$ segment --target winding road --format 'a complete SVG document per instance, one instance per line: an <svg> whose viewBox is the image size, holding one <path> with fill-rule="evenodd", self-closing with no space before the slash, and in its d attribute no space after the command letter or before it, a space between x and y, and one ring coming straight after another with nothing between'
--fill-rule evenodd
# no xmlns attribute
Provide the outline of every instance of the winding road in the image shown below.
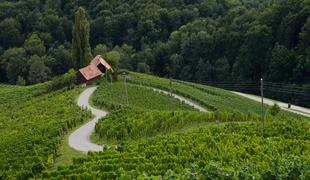
<svg viewBox="0 0 310 180"><path fill-rule="evenodd" d="M107 115L105 111L93 108L89 103L90 96L96 91L97 87L90 87L83 91L80 95L77 103L80 107L85 108L91 111L94 116L94 119L80 127L69 136L69 146L78 151L85 152L91 151L98 152L103 150L103 145L98 145L91 142L90 137L93 132L95 128L96 123L103 117ZM284 110L310 117L310 111L309 109L297 106L292 106L289 110L286 105L288 104L268 99L265 99L264 102L265 104L272 105L276 103ZM184 103L189 105L202 112L208 112L206 109L199 105L194 103L191 101L185 98L175 94L162 90L154 88L150 88L157 92L169 95L184 102ZM260 97L252 95L236 92L232 92L239 95L259 102L261 101Z"/></svg>
<svg viewBox="0 0 310 180"><path fill-rule="evenodd" d="M284 110L287 111L302 115L309 117L310 117L310 109L298 106L292 105L291 104L291 108L288 108L288 105L289 104L274 100L273 100L266 98L264 98L264 104L272 106L275 104L278 104L279 107ZM260 97L253 95L237 92L231 91L236 94L247 98L258 102L261 102L261 97Z"/></svg>
<svg viewBox="0 0 310 180"><path fill-rule="evenodd" d="M88 101L90 97L94 92L97 88L98 87L92 87L83 91L80 95L78 99L78 105L81 107L89 109L95 117L94 119L80 127L69 136L69 146L76 150L83 152L93 151L95 152L102 151L104 146L95 144L90 141L90 137L95 128L95 126L99 119L107 115L107 112L100 110L94 108L90 106Z"/></svg>
<svg viewBox="0 0 310 180"><path fill-rule="evenodd" d="M89 103L89 100L91 96L95 91L98 87L90 87L83 91L80 95L77 103L80 107L89 109L95 117L94 119L80 127L69 136L69 146L78 151L80 151L86 153L90 151L96 152L103 151L103 147L102 145L98 145L91 142L90 137L93 132L95 128L96 123L103 117L107 115L107 112L91 107ZM192 102L185 98L175 94L166 91L153 88L152 88L154 91L166 94L166 95L170 95L175 98L180 100L189 105L202 112L208 112L207 110L200 106Z"/></svg>

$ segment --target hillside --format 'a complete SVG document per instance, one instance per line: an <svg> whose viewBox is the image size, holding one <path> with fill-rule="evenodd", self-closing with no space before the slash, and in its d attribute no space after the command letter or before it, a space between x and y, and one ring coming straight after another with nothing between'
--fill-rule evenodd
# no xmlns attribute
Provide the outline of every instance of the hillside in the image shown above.
<svg viewBox="0 0 310 180"><path fill-rule="evenodd" d="M310 180L310 0L0 0L0 180L13 179L174 179L283 179ZM264 97L264 103L260 97L262 93Z"/></svg>
<svg viewBox="0 0 310 180"><path fill-rule="evenodd" d="M92 178L107 179L126 178L130 179L143 178L162 178L166 179L177 178L251 178L266 179L267 177L280 178L306 179L310 177L308 173L309 169L310 142L309 119L305 117L282 111L274 116L267 112L267 121L264 129L262 129L260 120L255 111L260 106L255 102L244 98L222 89L186 82L174 81L172 87L174 93L187 98L208 108L217 111L207 113L184 110L183 106L179 109L171 109L171 106L164 107L157 98L148 98L160 95L149 89L153 87L166 90L170 88L169 80L148 75L135 73L131 73L128 77L128 93L131 97L128 106L122 90L125 90L123 79L120 79L112 85L108 82L101 82L98 89L92 98L94 104L98 103L99 107L111 109L109 114L98 122L95 129L95 142L104 144L103 151L98 153L89 153L87 157L75 158L71 165L59 166L56 170L44 171L41 177L46 178L56 177L61 178ZM143 98L149 106L139 105ZM205 98L205 100L196 102L195 98ZM168 95L161 95L166 98L171 100ZM140 97L135 98L138 91ZM232 107L235 103L240 105Z"/></svg>
<svg viewBox="0 0 310 180"><path fill-rule="evenodd" d="M43 170L50 167L54 163L57 156L59 156L59 149L62 137L71 129L90 118L90 114L86 111L79 108L75 105L75 98L81 91L77 89L69 91L59 91L42 95L37 94L47 87L45 83L37 86L28 87L0 86L0 179L23 179L31 177L39 173Z"/></svg>
<svg viewBox="0 0 310 180"><path fill-rule="evenodd" d="M94 105L102 108L106 108L109 110L115 110L120 109L126 107L134 109L157 110L177 110L175 111L182 110L194 110L193 108L172 97L170 97L164 94L156 92L150 87L129 83L126 84L126 90L123 80L118 81L113 83L106 82L102 82L92 98ZM127 102L127 97L128 95L128 105ZM127 96L126 94L127 90Z"/></svg>
<svg viewBox="0 0 310 180"><path fill-rule="evenodd" d="M215 85L232 89L241 89L246 92L258 94L259 90L259 80L263 77L266 81L266 95L272 98L300 105L309 107L310 77L309 55L310 27L309 0L303 0L182 0L132 0L128 1L122 0L87 1L75 0L66 1L60 0L30 0L16 1L2 0L0 4L0 82L22 85L27 84L35 84L47 81L55 76L63 74L71 68L79 69L82 62L89 61L92 56L101 55L116 67L141 72L151 73L159 76ZM83 37L82 42L74 37ZM84 31L79 31L79 23ZM75 44L81 42L85 44Z"/></svg>
<svg viewBox="0 0 310 180"><path fill-rule="evenodd" d="M52 92L46 90L51 84L58 85L56 80L52 82L27 87L0 85L1 102L0 121L1 136L0 141L0 177L21 179L31 177L48 178L99 178L104 179L149 177L178 178L187 178L192 176L198 178L217 178L229 177L233 178L250 177L263 178L271 176L277 178L281 177L306 180L309 176L310 130L309 118L282 111L272 116L268 110L266 115L267 121L263 131L258 113L260 104L225 90L203 85L174 80L170 86L170 80L149 75L131 72L127 78L128 104L125 95L124 80L121 76L111 84L104 79L99 83L96 91L89 101L91 105L109 111L107 116L99 120L92 138L95 142L104 144L102 152L90 153L85 157L77 156L71 161L59 162L55 165L56 160L64 148L69 148L65 139L68 131L91 119L90 113L77 106L76 98L85 89L59 90ZM213 112L201 112L171 96L154 90L153 88L170 91L170 87L173 93L207 109ZM69 156L66 152L63 156Z"/></svg>
<svg viewBox="0 0 310 180"><path fill-rule="evenodd" d="M104 152L98 153L91 153L88 157L75 159L71 166L59 167L57 171L47 172L42 175L46 178L54 177L63 178L89 178L110 179L123 178L127 179L138 178L162 178L166 179L177 178L182 178L186 179L195 178L209 178L230 179L257 178L261 179L276 178L309 179L309 131L305 130L307 126L309 130L309 122L294 121L276 121L269 124L263 133L258 123L233 123L218 125L210 125L199 128L192 131L171 134L164 136L157 136L153 138L145 138L141 140L133 142L126 142L116 148L107 148ZM285 135L292 132L292 135Z"/></svg>

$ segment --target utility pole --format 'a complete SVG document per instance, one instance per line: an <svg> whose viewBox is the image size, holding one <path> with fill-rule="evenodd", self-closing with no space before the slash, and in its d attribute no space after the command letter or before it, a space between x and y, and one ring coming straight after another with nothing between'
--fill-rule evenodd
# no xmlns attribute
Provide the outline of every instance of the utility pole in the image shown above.
<svg viewBox="0 0 310 180"><path fill-rule="evenodd" d="M113 97L113 78L111 72L109 72L110 82L111 92Z"/></svg>
<svg viewBox="0 0 310 180"><path fill-rule="evenodd" d="M261 104L262 102L261 106L262 120L262 125L264 129L265 120L264 117L264 101L263 86L263 78L261 78Z"/></svg>
<svg viewBox="0 0 310 180"><path fill-rule="evenodd" d="M126 83L127 79L127 76L124 72L123 76L124 74L124 86L125 90L126 100L127 105L129 105L128 95L127 88L127 81Z"/></svg>
<svg viewBox="0 0 310 180"><path fill-rule="evenodd" d="M172 97L172 80L170 76L169 80L170 90L170 94Z"/></svg>
<svg viewBox="0 0 310 180"><path fill-rule="evenodd" d="M109 71L109 75L111 87L112 87L113 81L112 73L110 72Z"/></svg>

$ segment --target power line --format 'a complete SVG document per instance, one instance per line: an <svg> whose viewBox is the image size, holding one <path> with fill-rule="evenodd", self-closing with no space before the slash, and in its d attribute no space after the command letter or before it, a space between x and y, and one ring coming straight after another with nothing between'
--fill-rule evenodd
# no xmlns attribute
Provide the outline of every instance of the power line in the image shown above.
<svg viewBox="0 0 310 180"><path fill-rule="evenodd" d="M286 88L296 89L303 90L309 90L310 92L310 86L309 88L305 87L295 87L297 86L286 84L288 85L278 85L270 83L266 83L268 86Z"/></svg>

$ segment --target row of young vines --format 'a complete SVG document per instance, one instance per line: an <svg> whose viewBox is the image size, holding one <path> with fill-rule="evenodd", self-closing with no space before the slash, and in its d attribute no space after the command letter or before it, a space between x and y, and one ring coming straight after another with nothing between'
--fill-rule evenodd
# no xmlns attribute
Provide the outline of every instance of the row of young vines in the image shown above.
<svg viewBox="0 0 310 180"><path fill-rule="evenodd" d="M144 111L142 110L138 111L134 111L130 109L122 109L124 110L117 111L110 114L106 117L101 120L96 126L95 131L99 138L104 140L107 142L121 142L125 140L134 140L145 137L151 137L160 134L167 134L173 131L197 124L212 123L235 122L257 122L259 118L255 114L251 114L245 115L237 112L235 113L220 112L212 113L214 112L206 113L191 111Z"/></svg>
<svg viewBox="0 0 310 180"><path fill-rule="evenodd" d="M150 110L190 110L194 111L195 109L180 101L179 100L161 93L156 92L149 87L142 86L126 82L126 84L121 80L115 82L111 83L104 81L101 82L100 85L94 94L92 98L94 105L103 108L110 110L117 110L123 108L139 109Z"/></svg>
<svg viewBox="0 0 310 180"><path fill-rule="evenodd" d="M76 105L75 98L80 92L79 90L61 91L51 93L43 95L39 95L47 86L42 84L37 86L25 87L9 87L1 86L0 89L0 179L28 179L35 176L52 165L59 154L58 150L61 143L62 136L71 129L91 117L89 112L83 110Z"/></svg>
<svg viewBox="0 0 310 180"><path fill-rule="evenodd" d="M310 143L309 120L299 121L287 119L289 120L271 120L263 131L259 122L239 123L231 123L211 125L198 128L185 132L178 132L167 135L161 135L149 138L145 137L135 141L124 141L118 146L113 148L106 147L105 151L98 153L91 153L86 157L75 159L72 165L66 166L60 166L56 171L47 171L43 173L43 178L75 179L150 179L221 179L310 179Z"/></svg>

